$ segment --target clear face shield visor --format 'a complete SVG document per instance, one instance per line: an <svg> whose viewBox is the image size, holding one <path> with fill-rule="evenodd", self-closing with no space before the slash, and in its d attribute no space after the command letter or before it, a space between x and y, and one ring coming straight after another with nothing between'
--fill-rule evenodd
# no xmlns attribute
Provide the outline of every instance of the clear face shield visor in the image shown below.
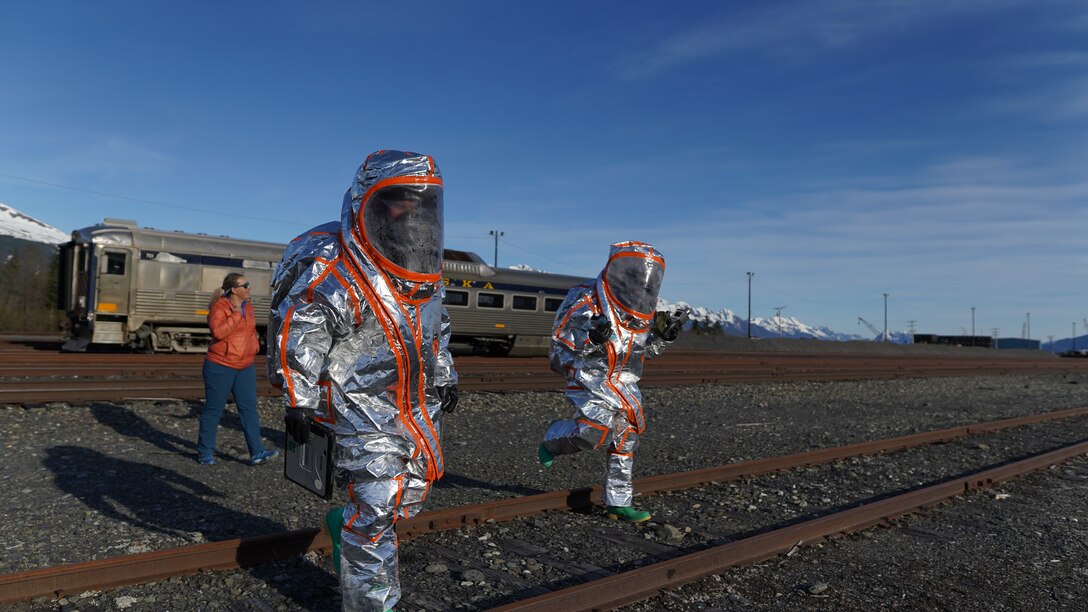
<svg viewBox="0 0 1088 612"><path fill-rule="evenodd" d="M658 295L664 272L664 268L659 262L637 255L616 257L608 265L604 276L610 293L625 309L644 315L652 315L656 309Z"/></svg>
<svg viewBox="0 0 1088 612"><path fill-rule="evenodd" d="M443 191L440 185L397 185L379 189L362 207L366 238L379 254L393 264L410 272L430 275L440 273L443 254Z"/></svg>

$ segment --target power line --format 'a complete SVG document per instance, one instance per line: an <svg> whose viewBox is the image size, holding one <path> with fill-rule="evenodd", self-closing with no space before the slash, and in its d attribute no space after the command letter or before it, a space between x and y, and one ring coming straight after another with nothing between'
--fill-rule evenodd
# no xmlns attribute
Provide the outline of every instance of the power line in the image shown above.
<svg viewBox="0 0 1088 612"><path fill-rule="evenodd" d="M505 244L507 247L511 247L537 257L551 261L566 266L570 266L578 270L586 271L588 269L582 266L573 266L568 262L561 261L523 248L508 240ZM590 275L596 275L595 271Z"/></svg>
<svg viewBox="0 0 1088 612"><path fill-rule="evenodd" d="M837 308L843 307L845 304L828 302L807 298L797 294L786 291L760 281L754 281L755 284L764 287L788 297L807 303L821 306ZM724 280L721 282L728 282Z"/></svg>

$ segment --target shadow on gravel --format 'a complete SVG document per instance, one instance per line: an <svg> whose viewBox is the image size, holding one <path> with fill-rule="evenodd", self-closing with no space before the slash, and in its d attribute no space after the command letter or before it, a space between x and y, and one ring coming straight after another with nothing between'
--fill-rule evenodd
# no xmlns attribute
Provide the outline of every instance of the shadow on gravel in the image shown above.
<svg viewBox="0 0 1088 612"><path fill-rule="evenodd" d="M185 438L160 430L131 410L114 404L106 403L92 403L90 407L92 414L98 422L109 427L124 436L139 439L165 451L185 455L190 455L195 459L196 435L197 427L194 423L192 440Z"/></svg>
<svg viewBox="0 0 1088 612"><path fill-rule="evenodd" d="M547 490L519 485L497 484L479 480L469 477L446 472L440 480L436 481L434 485L434 489L480 489L511 493L515 495L533 495L547 492Z"/></svg>
<svg viewBox="0 0 1088 612"><path fill-rule="evenodd" d="M121 435L139 439L163 450L196 459L196 440L199 416L203 402L187 402L188 415L172 417L181 421L191 422L186 431L192 437L182 437L159 429L133 411L123 407L108 403L93 403L90 408L93 415L99 422L111 428ZM262 437L268 448L278 447L282 450L282 431L261 427ZM241 422L237 415L225 412L219 426L241 431ZM219 453L218 457L243 464L245 459L229 458ZM275 440L274 446L266 443L271 440Z"/></svg>
<svg viewBox="0 0 1088 612"><path fill-rule="evenodd" d="M200 534L205 541L219 541L240 537L240 531L250 534L269 534L286 531L285 525L260 516L227 508L208 499L225 496L203 482L162 467L110 457L93 449L64 445L46 449L43 465L54 474L54 485L101 515L146 531L192 540L194 534ZM286 597L296 600L300 606L314 597L310 590L302 591L292 585L293 580L276 580L277 573L267 565L245 568L255 577L276 588ZM75 532L84 532L86 538L94 528L95 515L87 515L86 525L65 525ZM106 533L96 537L116 540L118 535Z"/></svg>
<svg viewBox="0 0 1088 612"><path fill-rule="evenodd" d="M183 535L188 540L194 532L202 534L206 540L219 540L237 537L237 525L245 525L245 531L253 533L267 533L284 530L284 526L264 518L231 510L206 499L227 497L206 483L161 467L112 457L92 449L73 446L58 446L47 449L43 465L54 474L56 486L103 515L146 530L173 536Z"/></svg>

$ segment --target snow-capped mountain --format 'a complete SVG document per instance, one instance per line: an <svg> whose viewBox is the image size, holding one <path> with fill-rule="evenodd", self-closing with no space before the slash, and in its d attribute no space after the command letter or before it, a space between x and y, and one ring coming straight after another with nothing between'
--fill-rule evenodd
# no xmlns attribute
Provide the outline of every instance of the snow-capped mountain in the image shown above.
<svg viewBox="0 0 1088 612"><path fill-rule="evenodd" d="M66 242L69 238L68 234L23 213L5 204L0 203L0 236L9 236L28 241L56 245Z"/></svg>
<svg viewBox="0 0 1088 612"><path fill-rule="evenodd" d="M798 338L840 341L870 339L861 336L837 332L825 327L813 327L793 317L779 317L765 318L753 317L751 324L751 336L761 338ZM727 335L744 336L748 334L747 321L727 308L715 311L702 307L693 307L682 301L674 303L658 298L658 310L675 310L682 307L691 308L689 322L685 325L685 329L703 329L719 327ZM892 342L905 342L910 340L901 338L896 334L890 334Z"/></svg>
<svg viewBox="0 0 1088 612"><path fill-rule="evenodd" d="M873 340L871 337L837 332L827 327L809 325L793 317L774 317L770 318L752 318L751 335L758 338L783 338L812 339L836 341ZM656 309L674 311L681 307L691 309L688 322L684 325L686 330L713 330L719 327L723 333L733 336L747 336L748 330L747 321L729 309L713 310L703 307L694 307L684 301L673 302L660 298ZM891 343L909 344L912 340L908 332L889 332ZM520 264L507 267L510 269L546 272L531 266Z"/></svg>

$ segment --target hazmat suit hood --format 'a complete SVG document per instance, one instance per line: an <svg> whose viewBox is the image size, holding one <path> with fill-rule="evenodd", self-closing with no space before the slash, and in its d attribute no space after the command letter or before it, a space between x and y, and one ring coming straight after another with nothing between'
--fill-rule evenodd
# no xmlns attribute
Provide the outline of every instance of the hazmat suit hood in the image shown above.
<svg viewBox="0 0 1088 612"><path fill-rule="evenodd" d="M538 456L545 466L550 457L574 453L608 445L606 475L602 497L605 504L615 508L631 508L634 494L633 477L634 455L647 422L639 383L645 359L659 355L669 342L653 332L651 328L665 266L664 258L652 245L639 242L621 242L611 245L609 260L594 282L582 283L571 288L557 311L549 356L551 370L566 378L565 394L576 409L573 418L553 420L544 434ZM602 330L601 315L608 316L607 336Z"/></svg>
<svg viewBox="0 0 1088 612"><path fill-rule="evenodd" d="M624 319L635 320L645 323L651 319L656 309L658 296L665 269L665 263L661 254L652 245L634 241L611 244L609 260L598 278L598 284L607 296L609 302L619 310Z"/></svg>
<svg viewBox="0 0 1088 612"><path fill-rule="evenodd" d="M417 298L425 297L441 279L441 266L443 255L443 181L437 165L430 156L393 150L382 150L371 154L358 170L344 199L341 217L341 236L345 245L355 256L368 261L388 275L400 292L410 292ZM423 286L429 287L421 293Z"/></svg>

